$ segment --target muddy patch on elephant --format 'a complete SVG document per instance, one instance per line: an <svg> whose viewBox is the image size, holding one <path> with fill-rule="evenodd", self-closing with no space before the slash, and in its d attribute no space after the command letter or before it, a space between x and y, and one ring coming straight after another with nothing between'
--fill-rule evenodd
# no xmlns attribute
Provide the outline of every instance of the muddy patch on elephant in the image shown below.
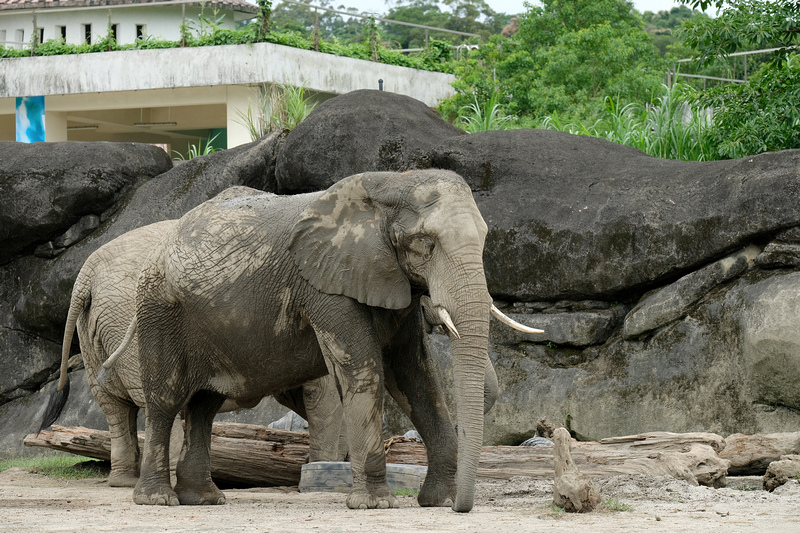
<svg viewBox="0 0 800 533"><path fill-rule="evenodd" d="M273 533L318 531L335 532L414 531L476 531L487 532L528 531L615 532L623 530L649 531L725 531L786 533L800 531L800 482L793 480L771 493L758 489L760 478L731 478L730 488L696 487L669 477L645 476L617 476L596 481L604 502L594 511L586 514L565 514L552 506L552 480L515 477L508 480L480 480L477 485L475 506L472 512L462 515L445 508L419 508L413 495L398 494L400 509L374 510L350 510L345 507L345 495L340 493L299 493L296 487L254 488L225 491L228 503L221 506L191 506L168 507L137 506L131 500L132 489L109 487L103 479L59 481L16 468L0 472L0 513L4 532L120 532L127 533L195 531L268 532Z"/></svg>

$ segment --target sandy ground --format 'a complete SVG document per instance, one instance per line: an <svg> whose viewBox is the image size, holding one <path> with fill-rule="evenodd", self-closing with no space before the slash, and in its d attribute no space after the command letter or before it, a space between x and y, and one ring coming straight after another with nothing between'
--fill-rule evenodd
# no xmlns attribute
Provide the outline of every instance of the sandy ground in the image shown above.
<svg viewBox="0 0 800 533"><path fill-rule="evenodd" d="M7 532L202 532L371 532L382 531L415 532L537 532L707 531L789 533L800 533L800 483L794 480L771 493L757 489L760 478L739 478L730 480L729 488L694 487L671 478L647 476L621 476L595 481L603 497L612 501L611 507L629 506L629 510L599 509L587 514L557 513L552 507L552 482L519 477L506 481L478 481L475 509L466 515L443 508L419 508L413 496L400 496L401 509L348 511L344 503L345 495L337 493L299 493L295 487L226 490L227 505L211 507L155 507L134 505L131 500L131 489L108 487L104 479L59 481L14 468L0 473L0 530Z"/></svg>

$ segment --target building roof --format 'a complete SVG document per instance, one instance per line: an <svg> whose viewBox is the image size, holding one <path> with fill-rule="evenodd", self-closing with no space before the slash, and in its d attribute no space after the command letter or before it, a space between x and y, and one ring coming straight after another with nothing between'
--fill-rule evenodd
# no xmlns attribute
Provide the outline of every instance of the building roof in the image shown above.
<svg viewBox="0 0 800 533"><path fill-rule="evenodd" d="M108 7L141 5L146 6L152 6L162 4L184 4L197 5L204 4L210 7L232 10L236 12L258 13L259 8L255 5L244 0L208 0L204 2L199 0L73 0L0 0L0 10L19 10L38 9Z"/></svg>

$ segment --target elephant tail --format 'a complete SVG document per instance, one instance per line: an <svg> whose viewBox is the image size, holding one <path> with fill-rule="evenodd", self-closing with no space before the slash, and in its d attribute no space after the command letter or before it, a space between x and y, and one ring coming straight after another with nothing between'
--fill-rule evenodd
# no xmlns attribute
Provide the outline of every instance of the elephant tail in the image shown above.
<svg viewBox="0 0 800 533"><path fill-rule="evenodd" d="M68 371L68 364L72 342L78 318L87 307L91 299L90 285L83 279L85 272L81 271L76 280L71 299L63 337L59 381L55 391L51 394L38 432L51 425L58 419L68 398L70 387Z"/></svg>
<svg viewBox="0 0 800 533"><path fill-rule="evenodd" d="M137 318L134 316L119 347L116 349L102 365L104 370L110 370L122 353L126 351L136 332L137 326Z"/></svg>
<svg viewBox="0 0 800 533"><path fill-rule="evenodd" d="M107 379L116 361L128 348L137 330L137 320L135 315L129 326L121 343L113 353L109 356L107 360L103 363L97 378L97 382L101 385L103 385Z"/></svg>
<svg viewBox="0 0 800 533"><path fill-rule="evenodd" d="M70 386L69 378L65 379L63 388L55 390L51 395L43 415L42 421L38 430L37 434L54 423L58 419L69 396Z"/></svg>

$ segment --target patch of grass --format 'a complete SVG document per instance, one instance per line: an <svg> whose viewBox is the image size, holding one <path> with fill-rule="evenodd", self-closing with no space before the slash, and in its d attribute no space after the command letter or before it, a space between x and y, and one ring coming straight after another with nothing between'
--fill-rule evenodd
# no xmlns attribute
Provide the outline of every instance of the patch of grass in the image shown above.
<svg viewBox="0 0 800 533"><path fill-rule="evenodd" d="M633 506L629 504L625 503L621 501L617 498L608 498L602 501L602 505L605 510L617 512L628 512L633 510Z"/></svg>
<svg viewBox="0 0 800 533"><path fill-rule="evenodd" d="M419 494L419 490L409 489L393 489L393 491L394 495L399 496L416 496Z"/></svg>
<svg viewBox="0 0 800 533"><path fill-rule="evenodd" d="M71 480L93 478L101 478L107 476L108 470L107 462L89 459L85 457L68 454L47 456L18 458L0 461L0 472L17 467L32 473L41 474L58 480Z"/></svg>
<svg viewBox="0 0 800 533"><path fill-rule="evenodd" d="M543 508L545 515L551 517L556 518L560 518L564 516L566 512L565 509L559 506L552 502L551 504L543 506Z"/></svg>

